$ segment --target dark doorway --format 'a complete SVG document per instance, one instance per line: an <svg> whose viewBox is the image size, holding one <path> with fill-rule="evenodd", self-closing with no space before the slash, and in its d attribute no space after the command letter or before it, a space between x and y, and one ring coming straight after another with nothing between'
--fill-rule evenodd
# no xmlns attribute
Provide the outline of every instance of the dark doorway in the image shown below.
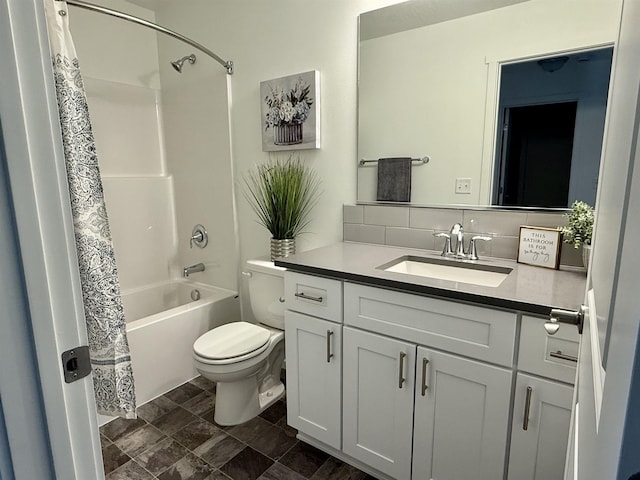
<svg viewBox="0 0 640 480"><path fill-rule="evenodd" d="M505 108L500 171L499 205L508 206L528 205L526 206L566 208L568 204L568 197L576 116L577 102L559 103Z"/></svg>

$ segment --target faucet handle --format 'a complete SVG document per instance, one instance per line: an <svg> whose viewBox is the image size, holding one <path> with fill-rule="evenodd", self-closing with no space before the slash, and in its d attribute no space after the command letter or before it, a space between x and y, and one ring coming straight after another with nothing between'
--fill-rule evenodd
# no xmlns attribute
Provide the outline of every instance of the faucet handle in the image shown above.
<svg viewBox="0 0 640 480"><path fill-rule="evenodd" d="M453 252L451 244L451 236L449 233L445 233L441 232L442 233L433 233L434 237L441 237L445 238L445 241L441 255L442 256L449 256L453 255Z"/></svg>
<svg viewBox="0 0 640 480"><path fill-rule="evenodd" d="M189 242L192 249L194 244L200 248L205 248L208 243L208 234L206 228L200 224L196 224L193 228L191 236Z"/></svg>
<svg viewBox="0 0 640 480"><path fill-rule="evenodd" d="M477 250L476 243L477 240L484 241L491 241L492 237L485 235L475 235L470 239L468 251L467 256L470 260L478 260L479 258L477 254Z"/></svg>

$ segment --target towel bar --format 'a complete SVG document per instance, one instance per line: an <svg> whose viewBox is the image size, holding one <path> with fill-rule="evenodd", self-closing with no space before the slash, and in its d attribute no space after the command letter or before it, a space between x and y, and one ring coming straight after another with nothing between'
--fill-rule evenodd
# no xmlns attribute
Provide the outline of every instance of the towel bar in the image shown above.
<svg viewBox="0 0 640 480"><path fill-rule="evenodd" d="M415 166L426 164L430 161L430 157L428 156L424 156L426 157L418 158L412 158L412 165ZM373 160L368 160L363 159L359 160L359 167L362 167L366 165L366 164L375 163L377 164L378 160L377 159Z"/></svg>

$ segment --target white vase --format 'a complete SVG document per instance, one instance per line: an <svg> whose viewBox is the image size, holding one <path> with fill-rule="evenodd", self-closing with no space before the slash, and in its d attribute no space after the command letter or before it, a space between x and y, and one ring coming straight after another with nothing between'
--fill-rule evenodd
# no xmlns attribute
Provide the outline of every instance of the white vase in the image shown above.
<svg viewBox="0 0 640 480"><path fill-rule="evenodd" d="M585 244L583 244L582 252L582 256L583 264L586 270L588 271L591 252L591 245Z"/></svg>

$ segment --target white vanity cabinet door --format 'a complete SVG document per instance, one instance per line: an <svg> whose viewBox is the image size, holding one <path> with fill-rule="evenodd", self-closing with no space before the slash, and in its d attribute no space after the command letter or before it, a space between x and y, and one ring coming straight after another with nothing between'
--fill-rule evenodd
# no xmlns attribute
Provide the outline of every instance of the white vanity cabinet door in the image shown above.
<svg viewBox="0 0 640 480"><path fill-rule="evenodd" d="M570 385L518 373L517 377L508 476L509 480L559 480L563 479L572 403L573 389ZM525 426L525 417L528 387L531 391L528 412L528 424Z"/></svg>
<svg viewBox="0 0 640 480"><path fill-rule="evenodd" d="M287 423L302 432L336 449L341 449L341 359L342 325L293 312L285 311L285 342L287 365L286 373L287 383Z"/></svg>
<svg viewBox="0 0 640 480"><path fill-rule="evenodd" d="M503 478L506 452L511 387L511 371L506 369L459 357L418 347L416 366L415 417L414 421L413 480L495 480Z"/></svg>
<svg viewBox="0 0 640 480"><path fill-rule="evenodd" d="M412 431L415 369L415 345L355 329L343 327L343 452L397 480L409 480L411 473Z"/></svg>

